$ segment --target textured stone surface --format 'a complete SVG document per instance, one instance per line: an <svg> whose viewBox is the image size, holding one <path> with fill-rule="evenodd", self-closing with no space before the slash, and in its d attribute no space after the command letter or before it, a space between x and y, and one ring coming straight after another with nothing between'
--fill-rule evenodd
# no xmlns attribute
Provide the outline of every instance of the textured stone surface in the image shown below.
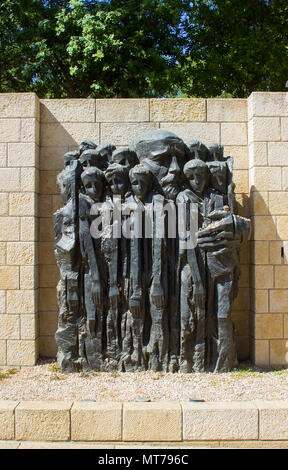
<svg viewBox="0 0 288 470"><path fill-rule="evenodd" d="M259 439L263 440L267 439L275 440L288 439L288 401L258 401L258 399L255 403L259 410Z"/></svg>
<svg viewBox="0 0 288 470"><path fill-rule="evenodd" d="M96 99L96 122L142 122L149 121L149 99Z"/></svg>
<svg viewBox="0 0 288 470"><path fill-rule="evenodd" d="M273 143L268 143L268 164L271 166L288 166L288 142L271 142Z"/></svg>
<svg viewBox="0 0 288 470"><path fill-rule="evenodd" d="M10 315L2 314L4 315L0 315L0 323L1 339L19 339L20 337L20 322L19 315Z"/></svg>
<svg viewBox="0 0 288 470"><path fill-rule="evenodd" d="M35 247L33 242L7 242L7 263L11 265L34 265L36 261L35 252Z"/></svg>
<svg viewBox="0 0 288 470"><path fill-rule="evenodd" d="M97 144L98 144L99 140L99 124L93 123L82 123L71 122L67 123L42 123L41 128L40 135L41 145L45 146L52 145L58 147L69 145L79 145L84 139L88 138Z"/></svg>
<svg viewBox="0 0 288 470"><path fill-rule="evenodd" d="M21 123L20 119L1 119L0 122L0 141L3 142L20 142L21 136Z"/></svg>
<svg viewBox="0 0 288 470"><path fill-rule="evenodd" d="M123 441L151 441L155 440L162 441L170 441L168 440L179 441L182 439L182 415L180 403L166 402L153 402L149 403L124 403L123 408Z"/></svg>
<svg viewBox="0 0 288 470"><path fill-rule="evenodd" d="M37 358L37 345L34 340L7 340L7 365L16 366L32 366L36 364Z"/></svg>
<svg viewBox="0 0 288 470"><path fill-rule="evenodd" d="M247 120L247 99L231 99L227 98L225 99L207 99L207 121L215 121L234 122L232 121L241 122L241 121L246 122Z"/></svg>
<svg viewBox="0 0 288 470"><path fill-rule="evenodd" d="M277 219L277 231L278 237L282 240L288 240L288 215L284 215L286 216L278 216Z"/></svg>
<svg viewBox="0 0 288 470"><path fill-rule="evenodd" d="M267 340L254 340L253 349L253 360L256 365L261 366L267 366L269 363L269 341Z"/></svg>
<svg viewBox="0 0 288 470"><path fill-rule="evenodd" d="M286 339L271 339L269 343L270 343L270 364L273 368L273 366L278 366L287 368L288 362L288 340Z"/></svg>
<svg viewBox="0 0 288 470"><path fill-rule="evenodd" d="M288 299L288 290L286 289L277 289L275 290L270 290L269 292L270 306L270 311L273 312L285 312L287 311Z"/></svg>
<svg viewBox="0 0 288 470"><path fill-rule="evenodd" d="M248 100L249 118L253 116L288 116L288 94L284 92L253 92Z"/></svg>
<svg viewBox="0 0 288 470"><path fill-rule="evenodd" d="M262 191L271 191L279 189L279 185L281 184L281 167L255 167L250 170L250 185L254 186L253 190Z"/></svg>
<svg viewBox="0 0 288 470"><path fill-rule="evenodd" d="M0 285L2 289L19 289L19 267L17 266L0 266Z"/></svg>
<svg viewBox="0 0 288 470"><path fill-rule="evenodd" d="M269 314L265 313L263 314L255 314L255 324L254 337L257 339L264 339L283 338L283 314Z"/></svg>
<svg viewBox="0 0 288 470"><path fill-rule="evenodd" d="M238 439L258 439L258 410L254 405L248 402L225 402L221 403L182 403L183 413L183 439L186 440L220 440L225 439L229 440Z"/></svg>
<svg viewBox="0 0 288 470"><path fill-rule="evenodd" d="M34 142L30 143L8 143L8 167L33 167L38 166L39 162L38 161L38 151L39 153L38 146Z"/></svg>
<svg viewBox="0 0 288 470"><path fill-rule="evenodd" d="M288 285L288 265L284 265L286 266L275 266L275 288L285 289Z"/></svg>
<svg viewBox="0 0 288 470"><path fill-rule="evenodd" d="M276 240L276 229L275 220L270 216L257 216L252 219L254 223L254 240Z"/></svg>
<svg viewBox="0 0 288 470"><path fill-rule="evenodd" d="M75 402L73 405L71 412L71 439L81 441L117 441L121 440L122 428L122 403L115 403L111 402L105 403Z"/></svg>
<svg viewBox="0 0 288 470"><path fill-rule="evenodd" d="M255 166L266 166L268 161L268 157L267 142L251 142L249 146L249 168L251 168Z"/></svg>
<svg viewBox="0 0 288 470"><path fill-rule="evenodd" d="M34 313L35 309L35 295L34 290L7 290L7 313Z"/></svg>
<svg viewBox="0 0 288 470"><path fill-rule="evenodd" d="M274 282L274 275L273 266L260 265L256 265L254 268L254 276L252 277L252 281L255 288L262 288L266 289L269 288L273 288Z"/></svg>
<svg viewBox="0 0 288 470"><path fill-rule="evenodd" d="M247 145L247 127L246 123L222 123L221 126L221 144L224 145Z"/></svg>
<svg viewBox="0 0 288 470"><path fill-rule="evenodd" d="M20 234L20 221L19 217L1 217L0 220L0 241L11 241L15 240L15 241L19 240Z"/></svg>
<svg viewBox="0 0 288 470"><path fill-rule="evenodd" d="M201 98L181 99L174 98L170 99L162 98L164 99L150 99L150 121L169 122L181 122L206 121L206 100ZM216 121L219 119L215 119Z"/></svg>
<svg viewBox="0 0 288 470"><path fill-rule="evenodd" d="M269 210L271 214L276 215L285 215L285 217L288 213L288 198L287 193L283 191L281 192L275 191L269 193Z"/></svg>
<svg viewBox="0 0 288 470"><path fill-rule="evenodd" d="M41 99L40 102L41 122L43 123L60 121L58 122L77 122L82 123L95 121L95 99Z"/></svg>
<svg viewBox="0 0 288 470"><path fill-rule="evenodd" d="M15 189L19 188L20 182L20 171L19 169L5 168L0 168L0 191L4 192L15 191Z"/></svg>
<svg viewBox="0 0 288 470"><path fill-rule="evenodd" d="M280 139L280 122L279 118L275 117L254 117L248 124L248 137L249 143L253 142L253 141L257 142L266 141L264 142L279 141Z"/></svg>
<svg viewBox="0 0 288 470"><path fill-rule="evenodd" d="M216 142L220 142L220 127L219 123L196 123L198 122L190 123L180 123L166 122L160 124L160 128L163 129L169 130L174 133L185 141L188 142L196 139L202 141L206 145L211 144Z"/></svg>
<svg viewBox="0 0 288 470"><path fill-rule="evenodd" d="M101 123L101 143L110 142L117 146L130 146L137 137L141 134L151 129L158 129L158 123L149 123L145 122L141 123L123 123Z"/></svg>
<svg viewBox="0 0 288 470"><path fill-rule="evenodd" d="M0 439L3 440L15 439L14 432L14 417L15 409L18 404L18 402L17 401L7 400L0 400Z"/></svg>
<svg viewBox="0 0 288 470"><path fill-rule="evenodd" d="M15 216L31 216L35 215L36 207L36 198L34 193L19 193L9 193L9 211L10 215Z"/></svg>
<svg viewBox="0 0 288 470"><path fill-rule="evenodd" d="M59 401L27 401L25 402L20 402L16 410L16 439L21 440L33 440L62 441L68 441L70 437L70 411L72 404L71 402Z"/></svg>
<svg viewBox="0 0 288 470"><path fill-rule="evenodd" d="M33 93L0 93L0 117L31 117L38 116L39 107L38 101L38 97Z"/></svg>
<svg viewBox="0 0 288 470"><path fill-rule="evenodd" d="M254 300L254 304L252 301L252 307L254 311L260 313L264 313L269 311L268 300L268 290L254 290L253 294Z"/></svg>

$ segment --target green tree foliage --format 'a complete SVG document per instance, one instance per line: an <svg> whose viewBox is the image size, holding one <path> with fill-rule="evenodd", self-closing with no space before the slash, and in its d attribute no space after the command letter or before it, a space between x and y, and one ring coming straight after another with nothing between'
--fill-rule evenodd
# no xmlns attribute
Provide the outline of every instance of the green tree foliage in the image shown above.
<svg viewBox="0 0 288 470"><path fill-rule="evenodd" d="M180 0L125 0L95 1L73 0L69 1L13 0L3 0L0 9L0 30L4 33L1 42L1 68L0 91L16 91L33 90L41 97L88 97L124 97L157 96L173 92L179 85L182 74L177 65L183 43L180 26L183 9L186 3Z"/></svg>
<svg viewBox="0 0 288 470"><path fill-rule="evenodd" d="M0 4L0 92L21 91L34 91L41 97L133 97L166 96L248 96L252 91L261 90L284 91L288 75L288 0L55 0L2 0Z"/></svg>
<svg viewBox="0 0 288 470"><path fill-rule="evenodd" d="M187 95L202 96L214 96L224 94L237 97L247 96L253 91L285 91L285 84L288 79L288 5L287 0L211 0L205 1L192 1L191 7L187 15L185 29L187 36L187 46L185 57L182 62L188 80L184 89Z"/></svg>

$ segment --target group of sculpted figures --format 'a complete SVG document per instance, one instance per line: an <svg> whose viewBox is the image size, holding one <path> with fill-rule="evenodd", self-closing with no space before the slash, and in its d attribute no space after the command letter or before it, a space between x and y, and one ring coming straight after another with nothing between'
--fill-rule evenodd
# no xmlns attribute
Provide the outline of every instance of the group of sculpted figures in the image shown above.
<svg viewBox="0 0 288 470"><path fill-rule="evenodd" d="M208 147L196 140L186 143L172 132L154 129L141 135L130 148L117 148L111 144L97 146L89 140L83 141L78 150L64 154L64 167L56 180L64 201L64 207L54 213L55 253L60 272L60 280L57 287L59 318L56 340L58 347L58 362L64 372L83 370L112 371L141 371L148 370L170 372L227 372L237 364L234 326L231 315L232 303L237 294L239 274L239 246L249 238L250 221L235 214L232 174L233 158L223 156L223 147L217 144ZM178 229L180 217L182 221L182 230ZM188 243L186 233L191 235Z"/></svg>

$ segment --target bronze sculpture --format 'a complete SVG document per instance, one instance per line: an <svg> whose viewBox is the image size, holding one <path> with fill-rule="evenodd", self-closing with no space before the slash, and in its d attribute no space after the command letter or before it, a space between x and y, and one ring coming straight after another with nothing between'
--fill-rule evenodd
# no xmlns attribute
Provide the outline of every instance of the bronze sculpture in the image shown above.
<svg viewBox="0 0 288 470"><path fill-rule="evenodd" d="M58 348L58 361L63 371L71 372L83 369L103 371L119 370L124 371L149 370L178 372L230 371L236 363L235 336L231 315L232 303L236 295L239 276L239 245L249 238L250 221L235 214L232 174L233 158L223 156L223 148L216 143L208 147L196 140L186 143L170 131L155 130L142 134L131 148L118 148L109 143L98 147L89 140L83 141L76 152L64 154L64 168L58 176L57 181L65 206L54 214L55 242L55 253L61 276L58 286L59 321L56 336Z"/></svg>

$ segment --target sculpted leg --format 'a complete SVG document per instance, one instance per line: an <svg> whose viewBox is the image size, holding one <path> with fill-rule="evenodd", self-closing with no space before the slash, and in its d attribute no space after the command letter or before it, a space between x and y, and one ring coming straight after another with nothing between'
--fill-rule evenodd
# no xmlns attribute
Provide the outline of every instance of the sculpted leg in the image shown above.
<svg viewBox="0 0 288 470"><path fill-rule="evenodd" d="M195 339L195 325L193 316L193 312L191 308L192 286L192 280L191 271L189 265L185 265L181 273L180 302L181 326L180 349L180 371L185 373L192 372L193 362L193 350Z"/></svg>

